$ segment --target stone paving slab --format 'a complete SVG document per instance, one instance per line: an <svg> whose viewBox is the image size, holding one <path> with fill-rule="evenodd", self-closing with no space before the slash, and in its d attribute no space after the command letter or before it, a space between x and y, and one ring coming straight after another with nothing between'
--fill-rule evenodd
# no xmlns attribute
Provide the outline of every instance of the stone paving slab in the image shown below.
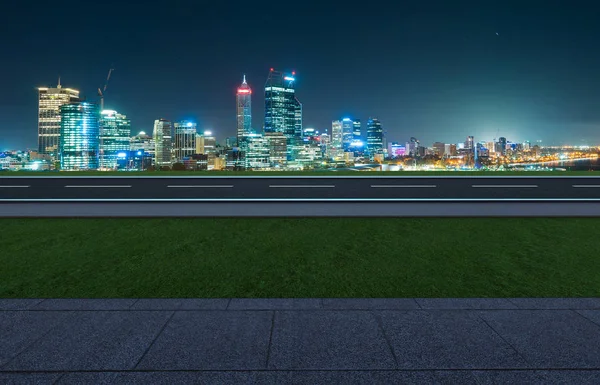
<svg viewBox="0 0 600 385"><path fill-rule="evenodd" d="M596 299L392 299L308 299L188 299L0 300L0 384L89 383L99 384L194 383L388 384L393 383L488 384L514 383L541 384L600 384L600 310L595 310Z"/></svg>
<svg viewBox="0 0 600 385"><path fill-rule="evenodd" d="M129 310L132 305L138 300L136 299L47 299L32 307L31 310L108 310Z"/></svg>
<svg viewBox="0 0 600 385"><path fill-rule="evenodd" d="M349 384L363 385L416 384L430 384L493 385L506 384L551 385L560 384L597 385L600 381L600 370L555 370L551 371L517 370L497 370L475 371L458 370L440 371L374 371L232 371L146 372L78 372L56 373L0 373L0 384L44 384L71 385L90 384L101 385L124 384L155 384L159 385L184 384L256 384L260 385L283 384L311 385L318 384L344 385Z"/></svg>
<svg viewBox="0 0 600 385"><path fill-rule="evenodd" d="M273 314L269 312L217 312L177 312L162 333L151 346L136 368L148 370L220 370L241 370L264 369L266 365Z"/></svg>
<svg viewBox="0 0 600 385"><path fill-rule="evenodd" d="M323 305L322 300L317 298L292 298L288 299L282 298L267 298L263 299L232 299L228 307L229 310L309 310L322 309Z"/></svg>
<svg viewBox="0 0 600 385"><path fill-rule="evenodd" d="M22 352L34 344L40 339L67 319L71 313L63 312L47 313L41 312L7 311L0 311L0 368Z"/></svg>
<svg viewBox="0 0 600 385"><path fill-rule="evenodd" d="M417 298L415 300L421 309L461 310L480 309L517 309L518 307L508 299L500 298Z"/></svg>
<svg viewBox="0 0 600 385"><path fill-rule="evenodd" d="M156 338L171 316L173 312L125 312L105 311L103 312L77 312L65 319L27 349L1 368L2 370L27 371L80 370L131 370L137 364L152 341ZM39 316L43 313L34 312Z"/></svg>
<svg viewBox="0 0 600 385"><path fill-rule="evenodd" d="M169 310L173 311L178 310L226 310L230 300L218 298L214 299L209 298L205 299L183 298L185 299L140 299L133 304L130 308L132 310Z"/></svg>
<svg viewBox="0 0 600 385"><path fill-rule="evenodd" d="M480 311L480 317L522 355L531 366L539 368L600 368L600 327L596 324L576 312L569 310L506 310L504 311Z"/></svg>
<svg viewBox="0 0 600 385"><path fill-rule="evenodd" d="M0 311L9 310L25 310L29 309L43 301L43 299L0 299Z"/></svg>
<svg viewBox="0 0 600 385"><path fill-rule="evenodd" d="M434 310L432 311L384 311L377 313L381 318L382 325L386 335L389 339L398 361L398 368L403 369L473 369L485 367L489 369L514 368L528 368L527 363L518 353L480 318L471 312Z"/></svg>
<svg viewBox="0 0 600 385"><path fill-rule="evenodd" d="M512 298L508 300L521 309L596 309L600 309L600 298Z"/></svg>
<svg viewBox="0 0 600 385"><path fill-rule="evenodd" d="M306 312L296 311L277 313L274 321L269 365L268 369L303 369L307 370L314 369L396 369L396 362L375 317L371 313L354 311Z"/></svg>
<svg viewBox="0 0 600 385"><path fill-rule="evenodd" d="M411 298L362 298L357 299L347 298L327 298L323 300L323 306L325 309L346 310L350 309L353 310L382 310L419 309L419 306L415 300Z"/></svg>
<svg viewBox="0 0 600 385"><path fill-rule="evenodd" d="M52 385L56 383L64 375L61 373L6 373L0 372L0 384L13 385L18 385L25 384L29 385L33 384L38 385Z"/></svg>

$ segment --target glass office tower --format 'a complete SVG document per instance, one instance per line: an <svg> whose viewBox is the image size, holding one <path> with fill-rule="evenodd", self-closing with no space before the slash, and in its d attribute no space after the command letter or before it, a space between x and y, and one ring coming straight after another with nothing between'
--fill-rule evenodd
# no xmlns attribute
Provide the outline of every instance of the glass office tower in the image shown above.
<svg viewBox="0 0 600 385"><path fill-rule="evenodd" d="M175 135L174 148L174 154L176 162L182 162L184 158L196 153L197 124L189 121L182 121L174 124Z"/></svg>
<svg viewBox="0 0 600 385"><path fill-rule="evenodd" d="M368 154L372 157L376 154L383 154L383 146L384 148L383 139L383 130L380 121L376 118L369 118L367 125L367 146Z"/></svg>
<svg viewBox="0 0 600 385"><path fill-rule="evenodd" d="M130 150L131 129L131 125L130 121L127 117L112 110L103 110L100 115L100 144L99 167L103 170L112 170L117 168L117 164L118 154L126 152Z"/></svg>
<svg viewBox="0 0 600 385"><path fill-rule="evenodd" d="M59 154L61 127L61 113L60 109L62 105L79 101L79 91L68 88L62 88L59 81L58 87L54 88L42 87L38 88L38 153L49 155L59 160Z"/></svg>
<svg viewBox="0 0 600 385"><path fill-rule="evenodd" d="M302 105L295 95L295 73L288 75L282 73L271 69L265 87L265 125L264 129L265 133L281 133L286 137L288 156L288 160L293 160L293 147L301 144L302 132Z"/></svg>
<svg viewBox="0 0 600 385"><path fill-rule="evenodd" d="M154 122L153 136L155 143L155 164L157 167L166 166L170 167L172 164L172 125L170 121L163 119L159 119Z"/></svg>
<svg viewBox="0 0 600 385"><path fill-rule="evenodd" d="M99 166L99 109L96 104L88 102L78 102L61 105L60 159L61 170L96 170Z"/></svg>

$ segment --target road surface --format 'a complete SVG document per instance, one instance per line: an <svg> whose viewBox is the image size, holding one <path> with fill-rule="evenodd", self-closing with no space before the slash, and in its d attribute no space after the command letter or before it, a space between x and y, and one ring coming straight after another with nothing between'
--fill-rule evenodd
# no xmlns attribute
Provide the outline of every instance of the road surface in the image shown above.
<svg viewBox="0 0 600 385"><path fill-rule="evenodd" d="M332 202L395 202L403 202L504 201L556 201L589 202L600 201L600 177L537 176L527 177L503 176L499 177L441 176L390 177L362 176L278 177L252 176L234 177L226 176L178 177L174 176L160 177L133 176L61 177L0 177L0 202L186 202L200 201L245 202L286 202L309 201Z"/></svg>

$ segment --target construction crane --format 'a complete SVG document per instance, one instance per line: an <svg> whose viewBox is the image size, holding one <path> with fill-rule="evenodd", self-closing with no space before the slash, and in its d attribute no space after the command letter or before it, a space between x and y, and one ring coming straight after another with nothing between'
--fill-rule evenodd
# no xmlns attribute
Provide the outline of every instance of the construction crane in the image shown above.
<svg viewBox="0 0 600 385"><path fill-rule="evenodd" d="M103 88L98 88L98 95L100 98L100 109L101 111L104 110L104 95L108 85L111 75L114 70L115 69L111 68L108 73L108 75L105 83Z"/></svg>
<svg viewBox="0 0 600 385"><path fill-rule="evenodd" d="M98 88L98 95L100 98L100 111L101 113L104 109L104 95L106 90L112 73L114 69L110 67L106 81L103 88L102 89ZM100 169L103 169L104 152L102 127L100 127L100 146L99 157Z"/></svg>

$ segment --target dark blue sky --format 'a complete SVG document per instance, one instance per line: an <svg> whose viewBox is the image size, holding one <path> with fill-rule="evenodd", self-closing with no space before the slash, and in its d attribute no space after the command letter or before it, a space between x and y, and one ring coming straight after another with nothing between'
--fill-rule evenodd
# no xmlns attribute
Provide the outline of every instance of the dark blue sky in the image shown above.
<svg viewBox="0 0 600 385"><path fill-rule="evenodd" d="M2 89L0 93L0 148L37 146L36 86L55 85L59 74L65 87L79 88L88 99L96 100L95 88L101 86L111 65L115 68L106 96L106 106L130 116L134 131L151 131L153 120L162 117L174 120L190 118L223 138L235 133L235 90L245 72L253 90L253 127L263 127L263 88L269 68L297 70L297 93L304 106L304 126L330 130L331 120L349 115L366 121L369 116L379 117L391 141L405 141L414 135L427 145L434 141L457 142L472 134L479 140L490 140L498 134L512 140L542 140L546 143L600 143L600 26L595 1L509 0L448 1L439 0L345 2L173 1L156 3L152 1L58 2L24 1L2 6L3 21L0 40Z"/></svg>

